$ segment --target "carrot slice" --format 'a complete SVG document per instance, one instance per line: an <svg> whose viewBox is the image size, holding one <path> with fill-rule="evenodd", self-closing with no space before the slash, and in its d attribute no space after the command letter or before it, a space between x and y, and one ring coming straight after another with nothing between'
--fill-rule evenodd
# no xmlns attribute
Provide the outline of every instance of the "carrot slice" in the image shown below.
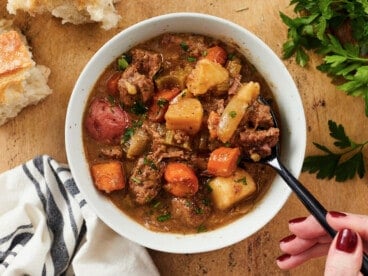
<svg viewBox="0 0 368 276"><path fill-rule="evenodd" d="M165 113L167 110L170 101L176 96L180 93L180 89L176 87L175 87L171 89L165 89L158 92L156 94L153 99L153 102L149 109L148 113L148 117L151 121L158 122L163 122Z"/></svg>
<svg viewBox="0 0 368 276"><path fill-rule="evenodd" d="M240 154L240 148L234 148L220 147L213 151L210 155L209 160L207 164L207 171L211 174L216 176L229 177L235 172Z"/></svg>
<svg viewBox="0 0 368 276"><path fill-rule="evenodd" d="M125 186L125 177L123 169L121 163L118 161L109 161L111 162L96 164L91 166L91 171L93 179L95 184L98 189L109 193L113 191L123 189Z"/></svg>
<svg viewBox="0 0 368 276"><path fill-rule="evenodd" d="M165 190L174 195L180 197L191 196L195 194L198 190L199 186L197 177L194 172L192 168L187 165L183 163L174 162L168 164L165 169L164 177L167 182L164 186Z"/></svg>
<svg viewBox="0 0 368 276"><path fill-rule="evenodd" d="M215 47L212 47L207 50L207 54L205 58L214 62L216 62L222 65L222 66L225 65L227 58L227 53L222 47L218 46L213 46Z"/></svg>

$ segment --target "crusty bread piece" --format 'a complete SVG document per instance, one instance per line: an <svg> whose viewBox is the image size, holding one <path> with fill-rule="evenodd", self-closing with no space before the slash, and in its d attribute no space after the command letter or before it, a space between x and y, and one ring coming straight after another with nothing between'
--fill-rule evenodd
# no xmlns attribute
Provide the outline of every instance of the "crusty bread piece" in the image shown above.
<svg viewBox="0 0 368 276"><path fill-rule="evenodd" d="M32 55L29 49L25 37L19 31L12 27L12 21L1 19L0 22L0 126L15 116L25 107L32 104L36 104L48 95L52 93L52 91L47 84L48 77L50 73L50 69L41 65L37 65L32 59Z"/></svg>
<svg viewBox="0 0 368 276"><path fill-rule="evenodd" d="M50 12L53 16L62 18L62 23L67 23L80 24L90 22L102 22L101 27L106 30L115 27L121 17L116 12L114 4L120 0L8 0L7 9L10 14L16 14L17 10L22 10L32 15L46 12Z"/></svg>

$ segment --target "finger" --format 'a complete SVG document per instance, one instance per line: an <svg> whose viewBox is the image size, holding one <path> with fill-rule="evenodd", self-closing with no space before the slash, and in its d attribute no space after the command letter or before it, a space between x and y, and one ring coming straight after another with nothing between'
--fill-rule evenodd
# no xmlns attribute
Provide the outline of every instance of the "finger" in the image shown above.
<svg viewBox="0 0 368 276"><path fill-rule="evenodd" d="M360 215L348 213L344 213L333 211L329 211L326 217L327 221L334 229L339 230L343 229L347 227L357 232L362 239L368 241L368 216L364 215Z"/></svg>
<svg viewBox="0 0 368 276"><path fill-rule="evenodd" d="M291 235L286 237L281 240L280 241L280 249L285 253L287 253L291 255L297 255L311 248L317 244L330 244L332 240L330 236L327 235L327 234L321 237L314 239L304 239L300 238L293 234ZM327 250L326 253L327 255Z"/></svg>
<svg viewBox="0 0 368 276"><path fill-rule="evenodd" d="M284 270L286 270L294 268L311 259L320 257L326 255L329 249L329 244L317 244L315 245L309 249L299 254L295 255L287 254L287 253L282 255L277 258L276 262L279 267Z"/></svg>
<svg viewBox="0 0 368 276"><path fill-rule="evenodd" d="M343 276L358 275L362 264L362 242L360 236L355 232L349 229L341 229L338 233L334 239L329 250L326 262L325 271L325 276Z"/></svg>
<svg viewBox="0 0 368 276"><path fill-rule="evenodd" d="M307 239L311 239L318 238L327 234L326 233L325 231L322 227L312 215L309 215L311 216L293 219L289 221L289 229L292 233L301 238Z"/></svg>

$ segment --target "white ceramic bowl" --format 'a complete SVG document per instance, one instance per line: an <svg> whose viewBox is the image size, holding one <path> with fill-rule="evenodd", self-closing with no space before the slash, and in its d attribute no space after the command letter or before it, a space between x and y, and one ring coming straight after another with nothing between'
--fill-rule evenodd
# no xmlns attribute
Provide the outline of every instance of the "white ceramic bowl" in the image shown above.
<svg viewBox="0 0 368 276"><path fill-rule="evenodd" d="M98 217L119 234L146 247L157 250L175 253L195 253L209 251L222 248L238 242L252 235L268 223L278 212L286 202L291 192L281 178L277 176L268 191L252 211L234 222L216 230L203 233L185 235L153 232L138 224L113 205L110 201L95 189L90 174L88 165L86 161L82 139L82 116L89 94L98 78L108 65L124 52L139 43L166 32L188 32L206 35L235 43L240 47L240 51L252 62L269 83L279 108L281 119L281 136L282 145L281 162L297 177L300 173L304 157L306 141L306 131L305 118L302 103L296 86L284 65L269 47L253 34L242 27L223 19L208 15L193 13L174 13L148 19L125 29L110 40L100 49L96 53L88 63L82 72L75 86L68 106L65 129L67 158L74 178L81 192Z"/></svg>

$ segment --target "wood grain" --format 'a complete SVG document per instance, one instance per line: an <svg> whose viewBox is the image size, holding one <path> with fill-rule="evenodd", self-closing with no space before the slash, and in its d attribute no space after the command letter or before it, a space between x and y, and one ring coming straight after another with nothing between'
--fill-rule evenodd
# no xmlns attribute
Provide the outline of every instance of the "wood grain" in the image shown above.
<svg viewBox="0 0 368 276"><path fill-rule="evenodd" d="M278 56L281 56L281 47L286 38L286 29L279 17L279 10L292 16L292 11L287 0L270 1L266 0L235 0L231 1L213 0L184 0L178 1L164 0L122 0L116 7L123 18L116 29L103 31L98 24L89 24L78 26L68 24L62 25L59 20L48 15L32 17L23 13L13 16L6 13L6 0L0 0L0 16L13 19L29 40L36 62L48 66L52 71L49 82L54 93L36 106L27 107L15 119L0 127L0 146L2 156L0 160L0 172L10 169L40 154L48 154L60 162L67 162L64 143L64 127L67 104L78 75L94 52L116 33L129 26L144 19L171 12L200 12L218 16L232 21L250 30L268 44ZM292 195L285 206L272 221L261 230L249 238L232 246L217 251L198 254L171 254L149 250L150 254L163 275L323 275L324 258L308 262L295 269L285 272L279 270L275 263L275 258L281 253L277 242L288 234L287 222L292 218L307 215L307 212L298 200ZM349 135L358 142L368 139L368 120L364 115L363 100L348 96L336 90L328 78L314 68L321 62L320 57L312 55L310 66L306 68L299 68L292 59L284 62L298 86L304 107L308 126L306 155L318 153L311 142L330 145L331 141L328 131L327 121L331 119L344 125ZM368 214L368 191L367 178L351 180L345 183L337 183L333 180L325 181L317 180L314 175L302 174L300 179L328 209Z"/></svg>

